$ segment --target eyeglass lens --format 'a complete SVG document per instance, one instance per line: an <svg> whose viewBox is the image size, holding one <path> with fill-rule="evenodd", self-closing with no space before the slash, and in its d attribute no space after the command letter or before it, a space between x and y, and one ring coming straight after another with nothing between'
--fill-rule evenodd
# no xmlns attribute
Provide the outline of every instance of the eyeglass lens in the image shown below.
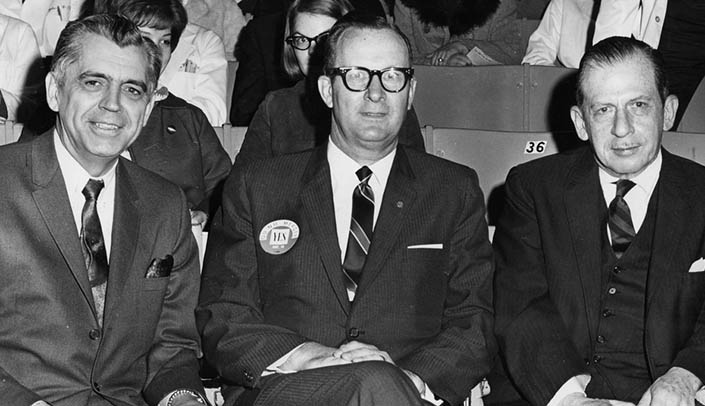
<svg viewBox="0 0 705 406"><path fill-rule="evenodd" d="M376 70L372 71L361 68L352 68L346 72L343 77L346 87L353 91L364 91L369 87L373 76L379 76L382 87L389 92L400 92L406 85L407 81L407 77L405 73L401 71L393 69L388 69L380 71Z"/></svg>

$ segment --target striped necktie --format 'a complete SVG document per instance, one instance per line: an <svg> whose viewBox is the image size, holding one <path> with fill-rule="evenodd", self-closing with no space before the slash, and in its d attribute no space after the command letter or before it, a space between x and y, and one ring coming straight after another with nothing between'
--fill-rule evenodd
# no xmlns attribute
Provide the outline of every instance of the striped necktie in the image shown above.
<svg viewBox="0 0 705 406"><path fill-rule="evenodd" d="M370 245L373 227L374 205L374 194L368 182L373 173L366 165L355 172L360 182L353 192L353 196L352 215L347 247L343 265L343 270L346 288L354 295L360 280L363 268Z"/></svg>
<svg viewBox="0 0 705 406"><path fill-rule="evenodd" d="M619 259L628 248L636 233L633 224L629 207L624 197L635 184L633 181L623 179L616 182L616 195L610 204L609 209L609 226L611 237L612 247L616 257Z"/></svg>

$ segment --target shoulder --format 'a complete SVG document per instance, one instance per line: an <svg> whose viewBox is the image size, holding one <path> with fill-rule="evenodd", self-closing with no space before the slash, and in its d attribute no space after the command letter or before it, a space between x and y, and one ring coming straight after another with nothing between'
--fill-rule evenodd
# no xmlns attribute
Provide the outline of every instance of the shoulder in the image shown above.
<svg viewBox="0 0 705 406"><path fill-rule="evenodd" d="M29 162L33 144L39 137L34 137L31 141L19 143L17 142L0 146L0 172L3 177L13 170L29 166Z"/></svg>
<svg viewBox="0 0 705 406"><path fill-rule="evenodd" d="M303 79L292 86L275 90L268 92L265 98L265 102L270 105L276 106L277 105L288 105L294 103L299 103L305 92L305 84Z"/></svg>

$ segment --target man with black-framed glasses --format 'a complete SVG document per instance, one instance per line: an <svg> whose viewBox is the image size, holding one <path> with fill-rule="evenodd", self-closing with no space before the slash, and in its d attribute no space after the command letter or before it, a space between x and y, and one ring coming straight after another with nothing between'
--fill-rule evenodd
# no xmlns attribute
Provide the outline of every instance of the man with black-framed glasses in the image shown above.
<svg viewBox="0 0 705 406"><path fill-rule="evenodd" d="M416 84L406 38L384 20L350 13L337 23L323 42L325 74L318 79L319 93L333 114L329 142L312 150L249 164L226 181L222 210L214 219L206 258L198 316L204 339L204 355L232 385L223 390L227 401L240 405L458 405L489 370L495 347L492 330L492 252L487 236L482 195L474 171L398 144L398 133L412 100Z"/></svg>

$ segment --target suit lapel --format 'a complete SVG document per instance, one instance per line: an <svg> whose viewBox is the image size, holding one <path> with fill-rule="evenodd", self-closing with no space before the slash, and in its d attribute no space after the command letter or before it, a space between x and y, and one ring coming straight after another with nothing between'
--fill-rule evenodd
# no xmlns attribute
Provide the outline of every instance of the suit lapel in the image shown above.
<svg viewBox="0 0 705 406"><path fill-rule="evenodd" d="M35 188L32 194L39 211L53 239L86 300L95 314L95 309L87 272L79 240L79 232L76 228L63 177L60 170L54 147L53 129L42 135L33 143L31 161L32 177Z"/></svg>
<svg viewBox="0 0 705 406"><path fill-rule="evenodd" d="M691 203L690 192L692 188L688 183L688 179L681 175L674 166L671 154L662 149L663 162L657 188L658 196L656 219L656 225L652 250L652 255L647 284L647 309L654 296L658 292L660 287L665 286L664 278L673 277L672 258L674 254L683 252L678 249L681 237L686 235L690 218L689 214Z"/></svg>
<svg viewBox="0 0 705 406"><path fill-rule="evenodd" d="M343 283L341 258L336 229L330 171L327 159L327 148L325 144L323 146L316 148L312 154L303 176L303 186L300 198L304 209L304 215L310 225L317 244L326 273L339 302L345 313L349 313L350 305L345 287Z"/></svg>
<svg viewBox="0 0 705 406"><path fill-rule="evenodd" d="M357 291L356 300L365 295L366 289L378 276L391 250L397 242L398 237L405 214L414 203L416 195L413 172L403 147L399 146L390 173L385 190L379 215L375 226L368 256L363 269L360 285Z"/></svg>
<svg viewBox="0 0 705 406"><path fill-rule="evenodd" d="M606 226L603 220L604 197L599 182L597 166L590 148L584 148L568 176L565 191L565 206L578 273L583 289L583 299L585 303L586 315L590 327L594 332L598 323L598 313L600 306L600 296L602 267L601 260L601 247Z"/></svg>
<svg viewBox="0 0 705 406"><path fill-rule="evenodd" d="M140 233L141 216L138 207L138 196L121 157L116 169L115 200L111 251L109 264L110 268L109 278L107 287L104 326L108 323L116 306L121 303L121 297L124 286L133 269L133 261Z"/></svg>

